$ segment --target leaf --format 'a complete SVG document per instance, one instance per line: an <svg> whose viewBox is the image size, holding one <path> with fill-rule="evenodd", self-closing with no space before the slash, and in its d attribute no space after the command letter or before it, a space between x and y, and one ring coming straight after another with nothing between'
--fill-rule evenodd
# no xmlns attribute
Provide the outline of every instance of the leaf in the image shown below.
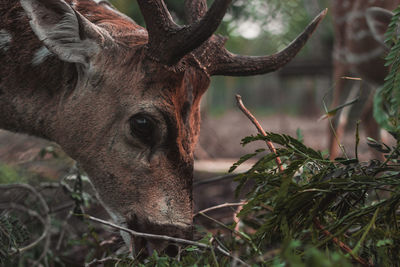
<svg viewBox="0 0 400 267"><path fill-rule="evenodd" d="M247 154L243 156L236 162L231 166L228 172L230 173L232 172L239 166L246 161L252 158L258 154L259 153L250 153L252 154Z"/></svg>

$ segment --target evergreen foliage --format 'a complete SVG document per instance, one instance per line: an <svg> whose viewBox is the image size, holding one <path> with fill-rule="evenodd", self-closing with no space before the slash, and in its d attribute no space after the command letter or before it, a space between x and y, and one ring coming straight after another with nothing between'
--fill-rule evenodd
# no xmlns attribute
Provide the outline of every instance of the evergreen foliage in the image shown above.
<svg viewBox="0 0 400 267"><path fill-rule="evenodd" d="M400 37L398 33L400 18L400 7L399 7L393 11L394 15L385 36L385 44L391 48L386 58L386 66L390 66L390 71L387 77L386 77L384 85L376 92L374 103L374 116L381 127L387 130L394 135L399 135L400 131Z"/></svg>
<svg viewBox="0 0 400 267"><path fill-rule="evenodd" d="M251 158L258 157L257 161L251 169L235 178L238 183L237 194L247 184L251 185L245 204L238 215L240 219L239 226L235 223L220 225L219 233L211 234L205 229L198 227L197 234L203 236L199 243L210 245L210 249L203 249L196 246L184 246L176 258L154 252L150 257L133 259L131 253L118 251L105 246L102 239L105 231L94 226L82 216L71 216L76 219L69 220L52 215L52 234L57 245L48 245L46 254L41 262L48 266L65 266L64 257L75 254L80 245L87 252L86 263L93 262L97 259L107 259L103 266L239 266L237 258L252 266L351 266L355 265L370 266L400 266L400 215L399 211L400 199L400 110L400 44L397 33L397 25L400 19L400 8L398 8L386 36L387 43L392 49L387 58L391 71L383 86L376 95L375 114L381 126L390 131L398 143L392 146L369 139L369 145L382 153L385 159L360 162L357 155L353 159L341 158L331 161L326 155L303 144L300 140L284 134L269 133L265 136L250 136L243 139L243 145L258 141L270 141L278 145L277 154L269 153L263 148L243 157L233 165L230 171ZM26 229L18 219L1 213L0 218L0 265L9 266L13 263L10 255L30 239ZM74 213L81 213L97 203L88 195L86 178L77 171L75 178L60 186L73 202ZM280 172L275 162L277 155L282 159L284 171ZM221 254L216 245L231 253L231 257ZM47 245L41 244L34 249L40 251ZM88 231L84 236L79 234L78 229ZM39 253L32 253L32 259L37 260ZM0 177L6 172L2 168ZM280 4L285 1L273 1ZM63 248L57 251L56 247Z"/></svg>

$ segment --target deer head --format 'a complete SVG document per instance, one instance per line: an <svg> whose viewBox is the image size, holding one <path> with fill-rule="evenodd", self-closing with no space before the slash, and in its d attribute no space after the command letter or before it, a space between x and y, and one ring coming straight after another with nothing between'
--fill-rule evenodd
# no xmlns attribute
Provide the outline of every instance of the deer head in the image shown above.
<svg viewBox="0 0 400 267"><path fill-rule="evenodd" d="M34 34L13 32L10 20L5 21L5 29L19 44L11 42L9 52L0 52L0 58L17 62L8 73L1 72L1 87L4 92L0 97L0 103L9 103L7 107L17 111L11 116L2 116L0 127L37 135L56 141L70 156L78 161L88 174L103 203L116 222L140 231L190 238L192 221L192 192L193 152L199 133L200 118L199 107L201 97L206 90L213 75L243 76L267 73L278 69L291 60L303 46L326 13L322 12L295 41L282 51L270 56L251 57L232 54L224 48L225 38L214 34L232 0L216 0L208 10L205 0L185 1L188 25L180 26L175 23L162 0L137 0L147 25L145 30L106 3L96 3L90 0L21 0L20 3L27 16L17 23L28 28L27 20ZM23 55L13 56L11 51L22 42L26 42ZM4 9L2 15L8 19L17 20L13 12ZM13 11L21 9L16 3ZM23 81L29 77L36 81ZM45 49L38 55L40 49Z"/></svg>

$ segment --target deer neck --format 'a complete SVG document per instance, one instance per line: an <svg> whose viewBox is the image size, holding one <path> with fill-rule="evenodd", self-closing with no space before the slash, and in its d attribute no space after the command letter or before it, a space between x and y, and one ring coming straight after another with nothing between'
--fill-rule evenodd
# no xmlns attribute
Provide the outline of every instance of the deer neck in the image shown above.
<svg viewBox="0 0 400 267"><path fill-rule="evenodd" d="M7 73L17 73L16 68L23 68L24 78L11 75L5 77L0 83L0 128L16 132L20 132L41 137L48 139L52 139L53 126L51 122L55 120L59 104L63 97L73 90L76 80L75 70L73 65L64 63L55 58L49 58L48 63L37 66L21 57L17 58L11 54L6 55L6 62L13 62L7 67L16 69ZM44 48L40 47L37 49L33 49L23 56L33 59L35 52ZM20 63L25 61L25 65Z"/></svg>

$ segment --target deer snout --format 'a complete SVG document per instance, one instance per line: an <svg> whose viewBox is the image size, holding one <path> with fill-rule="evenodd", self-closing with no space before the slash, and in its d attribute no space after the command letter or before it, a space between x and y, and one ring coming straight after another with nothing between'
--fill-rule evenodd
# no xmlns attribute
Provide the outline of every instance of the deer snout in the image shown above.
<svg viewBox="0 0 400 267"><path fill-rule="evenodd" d="M175 223L156 223L146 220L141 220L137 218L128 222L128 227L133 230L140 232L158 235L193 240L193 225L188 223L183 223L179 222ZM146 254L151 255L155 249L158 253L164 252L170 256L176 256L178 252L178 248L180 244L175 243L171 241L166 240L161 237L159 238L145 238L133 237L133 243L135 255L139 253L142 255Z"/></svg>

